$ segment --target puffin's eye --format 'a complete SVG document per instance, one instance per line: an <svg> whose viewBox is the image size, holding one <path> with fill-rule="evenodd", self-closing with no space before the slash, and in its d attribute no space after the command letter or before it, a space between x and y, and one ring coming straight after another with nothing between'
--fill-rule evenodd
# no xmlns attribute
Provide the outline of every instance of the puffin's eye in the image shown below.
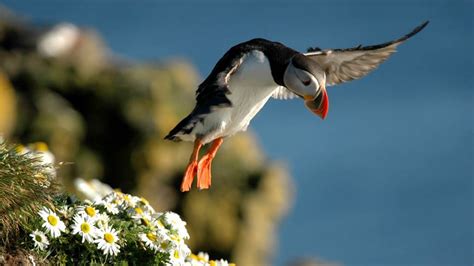
<svg viewBox="0 0 474 266"><path fill-rule="evenodd" d="M303 85L307 86L311 84L311 80L306 80L308 81L302 81Z"/></svg>

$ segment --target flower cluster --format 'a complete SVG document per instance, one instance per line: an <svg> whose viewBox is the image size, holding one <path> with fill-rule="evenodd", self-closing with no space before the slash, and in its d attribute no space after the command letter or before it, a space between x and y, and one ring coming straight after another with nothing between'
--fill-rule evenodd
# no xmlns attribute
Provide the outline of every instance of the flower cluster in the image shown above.
<svg viewBox="0 0 474 266"><path fill-rule="evenodd" d="M98 200L94 201L78 201L64 200L56 205L54 210L45 207L40 211L36 226L30 235L34 248L40 253L48 254L52 252L67 254L71 258L77 253L77 259L68 262L76 263L87 262L109 263L123 260L127 261L134 260L140 262L145 258L155 264L201 266L221 266L230 265L224 260L209 260L209 256L204 253L192 254L185 241L190 238L186 228L186 224L177 213L169 212L156 212L150 205L146 199L119 192L114 192Z"/></svg>

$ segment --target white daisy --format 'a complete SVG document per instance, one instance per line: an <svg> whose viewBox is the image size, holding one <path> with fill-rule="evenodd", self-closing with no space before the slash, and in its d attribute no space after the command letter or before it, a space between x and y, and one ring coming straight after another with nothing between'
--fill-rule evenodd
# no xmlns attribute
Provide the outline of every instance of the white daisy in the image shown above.
<svg viewBox="0 0 474 266"><path fill-rule="evenodd" d="M140 200L140 198L133 196L129 194L121 194L123 195L122 197L124 204L126 204L127 207L135 208L137 204Z"/></svg>
<svg viewBox="0 0 474 266"><path fill-rule="evenodd" d="M186 222L183 221L178 214L171 212L167 212L163 215L163 219L166 224L171 226L172 229L176 231L180 238L187 239L189 239L189 235L185 226L186 226Z"/></svg>
<svg viewBox="0 0 474 266"><path fill-rule="evenodd" d="M129 212L131 213L131 217L134 219L140 219L145 212L142 208L138 207L134 207L136 208L130 210Z"/></svg>
<svg viewBox="0 0 474 266"><path fill-rule="evenodd" d="M49 151L48 146L46 143L42 142L37 142L32 144L31 145L33 150L40 160L41 163L45 168L52 178L56 178L56 169L54 165L55 163L55 158L53 154Z"/></svg>
<svg viewBox="0 0 474 266"><path fill-rule="evenodd" d="M47 144L43 142L37 142L32 144L33 149L37 155L39 155L40 158L42 163L46 165L54 165L55 161L55 159L54 155L50 152Z"/></svg>
<svg viewBox="0 0 474 266"><path fill-rule="evenodd" d="M85 241L92 243L97 233L97 228L94 226L93 221L89 216L80 215L76 215L74 218L74 223L72 226L72 230L73 228L72 234L79 234L82 238L82 244Z"/></svg>
<svg viewBox="0 0 474 266"><path fill-rule="evenodd" d="M103 201L110 202L111 202L118 206L123 204L123 193L118 191L113 191L113 192L103 198Z"/></svg>
<svg viewBox="0 0 474 266"><path fill-rule="evenodd" d="M49 242L47 236L42 232L38 230L36 230L30 234L30 237L33 239L35 248L37 248L41 250L44 250L49 244Z"/></svg>
<svg viewBox="0 0 474 266"><path fill-rule="evenodd" d="M77 207L78 212L76 213L83 216L87 216L93 220L95 220L96 219L99 212L91 203L90 205L86 205Z"/></svg>
<svg viewBox="0 0 474 266"><path fill-rule="evenodd" d="M109 255L109 254L114 256L118 254L120 251L120 247L117 243L118 239L117 233L118 233L115 229L107 227L102 228L104 229L100 229L97 235L97 239L93 242L98 244L98 248L102 250L105 255Z"/></svg>
<svg viewBox="0 0 474 266"><path fill-rule="evenodd" d="M157 242L159 242L159 246L160 252L167 253L171 254L173 250L175 250L177 245L176 244L176 243L171 240L168 234L166 234L165 229L163 230L159 230L157 231L157 235L158 239Z"/></svg>
<svg viewBox="0 0 474 266"><path fill-rule="evenodd" d="M142 215L140 219L141 220L135 220L136 222L137 223L153 229L154 228L156 223L155 224L154 218L149 215Z"/></svg>
<svg viewBox="0 0 474 266"><path fill-rule="evenodd" d="M31 150L23 145L20 144L15 147L15 150L18 154L23 155L27 154L31 152ZM1 141L0 141L1 144L3 142Z"/></svg>
<svg viewBox="0 0 474 266"><path fill-rule="evenodd" d="M113 214L117 214L119 213L118 204L111 201L101 200L97 202L96 205L99 205L104 207L108 213Z"/></svg>
<svg viewBox="0 0 474 266"><path fill-rule="evenodd" d="M158 251L159 249L159 244L158 239L159 241L158 235L155 233L157 232L151 232L147 233L142 233L138 234L138 235L140 239L145 245L147 247L154 251Z"/></svg>
<svg viewBox="0 0 474 266"><path fill-rule="evenodd" d="M200 252L197 254L197 258L200 260L207 262L209 261L209 254L204 252Z"/></svg>
<svg viewBox="0 0 474 266"><path fill-rule="evenodd" d="M169 254L169 261L170 265L175 266L182 266L186 265L185 258L186 257L181 257L178 250L172 250Z"/></svg>
<svg viewBox="0 0 474 266"><path fill-rule="evenodd" d="M88 180L87 180L80 178L76 178L74 181L74 185L77 191L79 192L83 195L88 199L93 200L99 200L105 196L113 192L113 189L108 185L96 179Z"/></svg>
<svg viewBox="0 0 474 266"><path fill-rule="evenodd" d="M100 228L104 228L104 227L108 226L108 222L110 221L110 217L106 214L104 213L100 213L96 215L96 221L95 219L96 226Z"/></svg>
<svg viewBox="0 0 474 266"><path fill-rule="evenodd" d="M46 231L54 238L60 237L61 233L65 231L65 225L55 213L51 210L45 207L39 213L39 214L45 222L44 222L42 226L45 227Z"/></svg>
<svg viewBox="0 0 474 266"><path fill-rule="evenodd" d="M137 221L144 220L145 220L153 224L153 218L150 214L149 212L143 211L143 209L139 207L137 207L129 211L131 214L131 218ZM142 222L146 225L147 225L146 222Z"/></svg>
<svg viewBox="0 0 474 266"><path fill-rule="evenodd" d="M60 215L67 220L68 220L74 216L74 208L66 205L59 207L58 210L57 210Z"/></svg>
<svg viewBox="0 0 474 266"><path fill-rule="evenodd" d="M169 255L171 265L175 266L179 266L184 265L187 263L185 261L187 257L191 254L191 250L189 250L188 246L184 245L178 245L180 246L175 246L175 248L169 250Z"/></svg>
<svg viewBox="0 0 474 266"><path fill-rule="evenodd" d="M186 258L191 254L191 252L189 248L184 242L181 238L180 240L179 237L175 235L171 235L167 238L171 240L164 241L162 242L160 247L162 251L168 253L169 255L171 265L184 265L185 263Z"/></svg>
<svg viewBox="0 0 474 266"><path fill-rule="evenodd" d="M191 251L189 247L183 242L181 244L177 246L175 253L178 252L179 256L180 257L184 259L188 257L191 253ZM176 254L175 255L176 257Z"/></svg>

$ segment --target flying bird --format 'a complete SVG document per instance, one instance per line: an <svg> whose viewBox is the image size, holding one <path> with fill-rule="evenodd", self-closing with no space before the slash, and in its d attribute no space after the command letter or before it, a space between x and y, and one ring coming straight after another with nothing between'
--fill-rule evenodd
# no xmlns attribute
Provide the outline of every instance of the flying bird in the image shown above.
<svg viewBox="0 0 474 266"><path fill-rule="evenodd" d="M304 100L305 105L309 110L323 119L327 116L329 105L328 95L326 87L342 83L363 77L376 68L396 51L396 47L423 29L429 23L426 21L411 32L398 39L377 45L367 46L360 45L354 48L342 49L331 49L309 48L306 53L301 53L280 43L260 38L250 40L239 44L229 49L217 63L209 75L198 87L196 94L196 105L189 115L176 125L164 139L176 141L194 141L194 147L180 187L181 191L189 191L197 173L197 188L202 189L208 189L211 185L211 163L224 139L240 131L245 131L253 118L261 109L270 98L281 99L299 98ZM206 154L198 162L199 152L202 146L212 142Z"/></svg>

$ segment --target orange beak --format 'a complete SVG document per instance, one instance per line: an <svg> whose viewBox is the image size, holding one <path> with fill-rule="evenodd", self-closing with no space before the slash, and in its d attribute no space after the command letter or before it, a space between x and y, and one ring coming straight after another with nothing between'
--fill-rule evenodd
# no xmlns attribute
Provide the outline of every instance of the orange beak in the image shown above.
<svg viewBox="0 0 474 266"><path fill-rule="evenodd" d="M327 95L326 89L325 87L321 87L321 93L319 93L319 95L315 97L311 96L306 96L304 97L305 101L305 106L311 111L315 114L319 116L324 120L326 117L328 112L329 106L328 93Z"/></svg>

